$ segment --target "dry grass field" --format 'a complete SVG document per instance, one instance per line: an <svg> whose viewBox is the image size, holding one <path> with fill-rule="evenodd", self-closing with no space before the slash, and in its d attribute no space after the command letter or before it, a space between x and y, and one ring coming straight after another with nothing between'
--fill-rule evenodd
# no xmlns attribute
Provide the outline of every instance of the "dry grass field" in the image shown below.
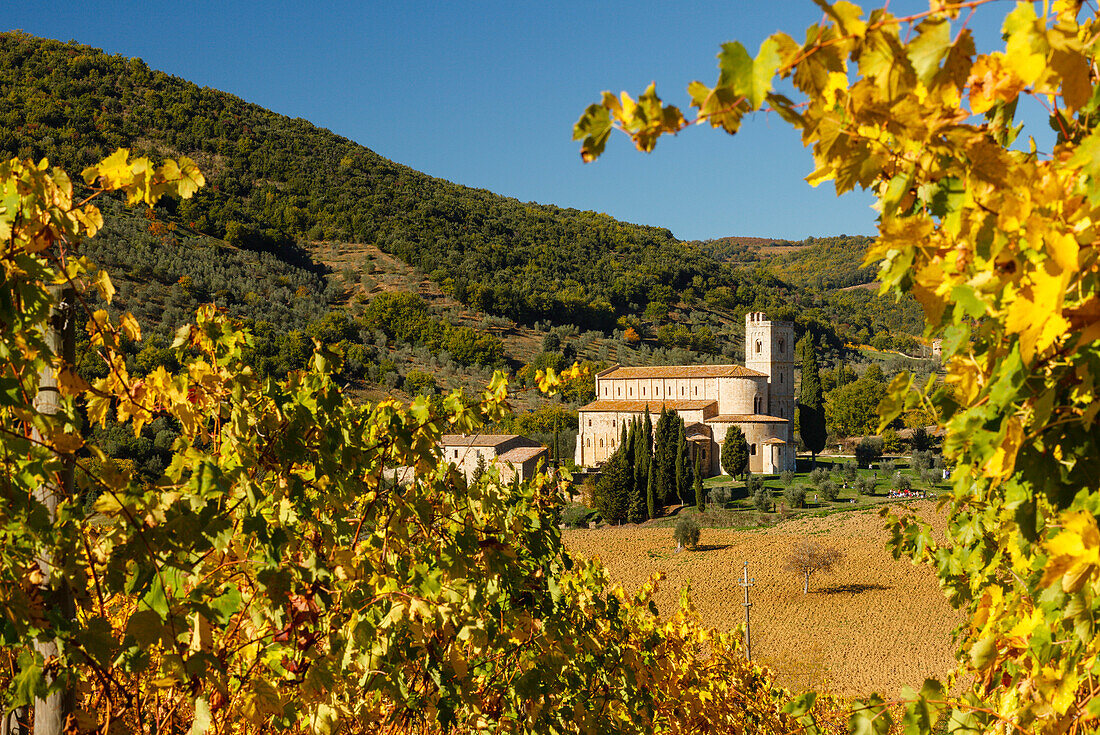
<svg viewBox="0 0 1100 735"><path fill-rule="evenodd" d="M945 676L953 666L951 631L964 619L945 601L931 569L894 560L886 549L883 522L873 510L791 521L764 531L703 530L699 550L676 552L671 529L640 526L565 531L565 544L576 553L601 559L613 578L631 591L657 570L668 575L656 601L662 613L675 604L679 589L690 582L693 598L703 621L720 629L732 629L744 621L743 592L738 583L745 560L756 585L750 592L753 656L773 667L786 685L796 689L825 688L845 697L877 693L894 696L905 684L919 686L928 675ZM812 576L810 594L803 595L801 582L782 570L783 561L795 544L805 538L836 545L846 556L837 572ZM909 505L931 522L935 513L932 502Z"/></svg>

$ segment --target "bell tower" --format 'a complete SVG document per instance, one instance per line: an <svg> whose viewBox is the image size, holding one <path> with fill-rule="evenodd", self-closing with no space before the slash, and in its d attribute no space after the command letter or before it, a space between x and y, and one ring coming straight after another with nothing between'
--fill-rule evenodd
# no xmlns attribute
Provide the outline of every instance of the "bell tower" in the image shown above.
<svg viewBox="0 0 1100 735"><path fill-rule="evenodd" d="M795 413L794 386L794 323L782 321L769 322L763 312L751 312L746 315L745 350L745 366L769 375L767 415L788 420L787 441L793 450L793 424Z"/></svg>

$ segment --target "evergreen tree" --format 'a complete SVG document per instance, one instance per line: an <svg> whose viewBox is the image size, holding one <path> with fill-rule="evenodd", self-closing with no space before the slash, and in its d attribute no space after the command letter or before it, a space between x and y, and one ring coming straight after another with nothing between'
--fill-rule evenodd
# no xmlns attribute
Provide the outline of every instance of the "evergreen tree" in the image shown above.
<svg viewBox="0 0 1100 735"><path fill-rule="evenodd" d="M741 429L737 426L730 426L727 430L722 446L721 463L723 468L731 477L743 473L748 466L749 454L748 443Z"/></svg>
<svg viewBox="0 0 1100 735"><path fill-rule="evenodd" d="M479 452L477 461L474 470L473 469L471 484L477 484L486 471L487 468L486 464L485 455Z"/></svg>
<svg viewBox="0 0 1100 735"><path fill-rule="evenodd" d="M663 407L654 432L653 462L650 471L656 475L655 482L656 498L659 505L663 506L668 505L676 488L676 425L677 415Z"/></svg>
<svg viewBox="0 0 1100 735"><path fill-rule="evenodd" d="M694 483L693 483L695 498L697 509L701 512L705 511L705 506L701 467L702 463L702 457L697 456L692 463L693 467Z"/></svg>
<svg viewBox="0 0 1100 735"><path fill-rule="evenodd" d="M690 459L685 434L684 420L680 418L677 423L677 442L675 472L675 481L677 494L682 504L686 504L686 499L690 497L691 477L689 465Z"/></svg>
<svg viewBox="0 0 1100 735"><path fill-rule="evenodd" d="M638 421L634 439L634 487L639 496L646 497L646 518L651 518L653 513L652 505L648 500L649 474L648 469L650 460L648 447L645 446L644 426Z"/></svg>
<svg viewBox="0 0 1100 735"><path fill-rule="evenodd" d="M656 505L654 473L648 471L647 476L647 501L649 516L652 518L656 517Z"/></svg>
<svg viewBox="0 0 1100 735"><path fill-rule="evenodd" d="M816 357L812 336L808 331L797 347L802 351L802 366L801 385L798 408L798 425L802 441L813 457L813 464L816 468L816 455L824 448L827 437L823 394L819 369Z"/></svg>
<svg viewBox="0 0 1100 735"><path fill-rule="evenodd" d="M611 456L605 464L597 485L595 502L597 510L606 522L612 523L621 521L626 518L628 509L627 486L628 469L626 465L625 458L621 446Z"/></svg>
<svg viewBox="0 0 1100 735"><path fill-rule="evenodd" d="M627 471L630 477L628 520L633 523L640 523L648 519L647 509L646 485L642 484L642 479L639 469L638 449L640 449L640 438L641 432L637 420L632 420L627 442L624 448L627 453Z"/></svg>

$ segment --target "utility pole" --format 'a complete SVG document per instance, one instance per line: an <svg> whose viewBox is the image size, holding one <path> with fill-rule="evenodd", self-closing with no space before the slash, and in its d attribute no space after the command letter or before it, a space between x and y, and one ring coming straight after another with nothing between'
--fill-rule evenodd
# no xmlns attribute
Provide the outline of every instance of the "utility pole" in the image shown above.
<svg viewBox="0 0 1100 735"><path fill-rule="evenodd" d="M744 600L743 605L745 609L745 642L746 660L751 662L750 612L750 608L752 604L749 601L749 588L754 586L755 578L749 579L748 574L748 562L744 561L743 577L739 585L743 587L744 593Z"/></svg>
<svg viewBox="0 0 1100 735"><path fill-rule="evenodd" d="M75 298L71 287L64 285L50 285L48 289L53 303L51 307L44 340L51 353L69 365L73 364L75 357L75 340L74 317ZM43 699L36 698L34 702L34 735L61 735L74 708L74 693L70 686L62 690L53 692ZM71 620L75 616L73 597L66 578L54 579L59 562L48 551L37 562L45 581L42 585L43 598ZM56 522L57 508L60 501L71 497L73 490L73 463L67 460L56 481L44 484L35 491L34 496L45 508L52 522ZM34 405L38 412L46 416L57 415L61 407L56 368L51 365L42 369ZM58 656L57 639L40 639L34 644L47 666ZM37 442L45 440L34 430L33 437ZM47 679L51 685L56 677L48 674Z"/></svg>

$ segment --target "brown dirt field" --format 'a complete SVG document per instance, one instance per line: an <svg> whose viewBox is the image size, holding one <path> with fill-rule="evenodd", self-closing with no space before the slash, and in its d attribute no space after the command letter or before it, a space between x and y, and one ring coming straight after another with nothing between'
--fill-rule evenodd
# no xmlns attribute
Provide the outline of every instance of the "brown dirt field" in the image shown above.
<svg viewBox="0 0 1100 735"><path fill-rule="evenodd" d="M753 657L773 666L784 684L796 689L827 689L843 696L860 696L875 692L894 696L905 685L919 686L927 676L945 677L954 665L951 631L965 618L948 604L930 568L894 560L884 545L887 536L877 512L865 511L794 521L760 532L703 529L699 550L676 553L671 529L630 526L564 532L565 544L575 553L601 559L615 581L632 591L657 570L668 575L657 596L658 609L667 613L676 602L679 590L690 582L694 602L704 622L725 631L744 622L743 591L738 584L745 560L756 585L750 590ZM811 577L810 595L803 595L801 582L782 570L783 560L797 542L805 537L841 548L846 558L836 573ZM929 502L913 508L936 527L944 525Z"/></svg>
<svg viewBox="0 0 1100 735"><path fill-rule="evenodd" d="M873 282L851 286L840 289L842 291L859 290L857 289L868 290L877 290L881 284L877 281L873 281Z"/></svg>

